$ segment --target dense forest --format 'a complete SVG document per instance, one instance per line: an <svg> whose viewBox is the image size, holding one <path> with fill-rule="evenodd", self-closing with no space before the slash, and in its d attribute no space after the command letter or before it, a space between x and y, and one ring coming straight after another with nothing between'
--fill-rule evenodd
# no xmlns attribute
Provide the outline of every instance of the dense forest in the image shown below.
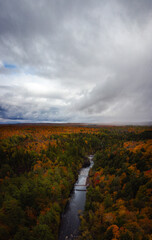
<svg viewBox="0 0 152 240"><path fill-rule="evenodd" d="M148 127L122 127L104 126L100 127L80 126L65 126L35 125L0 125L0 240L57 240L61 214L63 211L69 198L70 193L77 178L78 172L85 163L86 156L89 154L94 154L94 166L90 172L85 211L80 217L81 219L80 234L79 239L88 240L98 239L143 240L152 239L152 133L152 129Z"/></svg>
<svg viewBox="0 0 152 240"><path fill-rule="evenodd" d="M96 152L94 159L94 166L90 173L90 185L88 189L86 206L84 215L81 218L81 240L94 240L92 239L101 240L109 240L113 239L128 240L145 240L152 239L152 131L149 129L140 129L140 131L136 131L136 129L129 131L125 129L119 129L118 128L111 130L107 130L106 133L100 136L102 148Z"/></svg>

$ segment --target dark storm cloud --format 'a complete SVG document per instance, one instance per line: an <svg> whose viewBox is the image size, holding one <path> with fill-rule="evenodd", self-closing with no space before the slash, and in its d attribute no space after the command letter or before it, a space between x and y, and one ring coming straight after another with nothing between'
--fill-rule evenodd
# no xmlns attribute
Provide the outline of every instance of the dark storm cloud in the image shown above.
<svg viewBox="0 0 152 240"><path fill-rule="evenodd" d="M0 2L0 94L1 118L24 119L33 120L62 121L95 122L123 120L132 121L152 120L151 98L152 82L151 78L152 74L152 27L152 0L112 0L108 1L104 0L22 0L6 0ZM17 68L8 68L4 66L4 62L9 66L17 66Z"/></svg>

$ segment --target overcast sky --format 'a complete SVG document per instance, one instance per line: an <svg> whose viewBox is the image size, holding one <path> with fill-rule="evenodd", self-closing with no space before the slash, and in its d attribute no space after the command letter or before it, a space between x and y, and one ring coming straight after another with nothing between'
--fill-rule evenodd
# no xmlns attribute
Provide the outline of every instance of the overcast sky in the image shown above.
<svg viewBox="0 0 152 240"><path fill-rule="evenodd" d="M0 122L86 122L90 123L117 122L125 122L152 121L152 0L56 0L0 0Z"/></svg>

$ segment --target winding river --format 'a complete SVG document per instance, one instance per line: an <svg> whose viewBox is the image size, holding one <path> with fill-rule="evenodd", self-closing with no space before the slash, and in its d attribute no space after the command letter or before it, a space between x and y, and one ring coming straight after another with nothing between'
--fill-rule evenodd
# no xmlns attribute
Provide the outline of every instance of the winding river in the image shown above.
<svg viewBox="0 0 152 240"><path fill-rule="evenodd" d="M77 237L79 234L79 227L80 223L79 214L84 210L86 199L86 183L87 179L90 169L93 165L93 155L91 155L89 156L90 162L90 166L85 168L83 168L80 170L77 182L75 183L73 191L72 191L70 199L67 205L63 214L62 213L61 223L60 227L59 236L58 240L67 240L77 239Z"/></svg>

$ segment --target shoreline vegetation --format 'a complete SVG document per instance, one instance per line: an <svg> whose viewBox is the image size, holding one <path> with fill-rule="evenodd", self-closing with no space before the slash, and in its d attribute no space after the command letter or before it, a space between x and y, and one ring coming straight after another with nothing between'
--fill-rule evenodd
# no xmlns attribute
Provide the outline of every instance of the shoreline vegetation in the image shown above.
<svg viewBox="0 0 152 240"><path fill-rule="evenodd" d="M152 128L141 126L104 126L100 127L82 126L56 126L41 124L25 124L20 125L0 125L0 239L5 240L56 240L58 237L58 233L60 222L60 217L65 207L74 184L78 176L78 172L83 166L88 164L86 160L86 156L95 152L94 161L94 165L89 174L89 185L87 188L87 194L85 210L81 217L80 235L79 239L84 240L103 240L113 239L128 240L147 240L152 238Z"/></svg>

